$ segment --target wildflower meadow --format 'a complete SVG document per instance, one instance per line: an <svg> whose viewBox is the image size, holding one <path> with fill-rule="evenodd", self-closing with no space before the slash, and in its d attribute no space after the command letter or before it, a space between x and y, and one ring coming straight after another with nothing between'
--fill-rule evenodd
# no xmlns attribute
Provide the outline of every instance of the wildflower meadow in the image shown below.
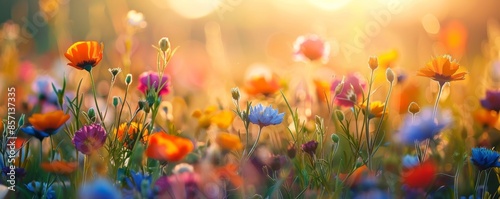
<svg viewBox="0 0 500 199"><path fill-rule="evenodd" d="M379 0L375 1L337 0L255 0L187 0L105 1L7 0L0 3L0 158L0 198L52 199L61 198L97 199L228 198L340 198L371 199L414 198L495 199L500 197L500 18L498 1L473 2L464 0L416 1Z"/></svg>

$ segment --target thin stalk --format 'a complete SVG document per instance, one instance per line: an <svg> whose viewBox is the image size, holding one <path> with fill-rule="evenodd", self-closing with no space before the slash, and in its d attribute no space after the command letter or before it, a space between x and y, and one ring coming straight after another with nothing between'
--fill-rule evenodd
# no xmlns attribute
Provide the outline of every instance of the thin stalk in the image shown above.
<svg viewBox="0 0 500 199"><path fill-rule="evenodd" d="M259 141L262 130L263 127L261 126L260 125L257 137L251 149L248 154L248 159L250 158L256 148L258 141Z"/></svg>
<svg viewBox="0 0 500 199"><path fill-rule="evenodd" d="M370 144L369 127L369 122L370 118L369 117L370 103L371 89L372 87L374 70L371 70L370 80L369 85L368 93L366 103L365 115L366 129L366 138L368 157L367 161L368 163L368 167L371 171L372 168L372 165L370 156L371 156L370 152L371 148Z"/></svg>
<svg viewBox="0 0 500 199"><path fill-rule="evenodd" d="M486 194L488 186L488 180L490 173L492 169L488 169L486 172L483 186L483 190L482 197L484 198Z"/></svg>
<svg viewBox="0 0 500 199"><path fill-rule="evenodd" d="M441 97L444 85L445 85L445 83L439 82L439 88L438 95L437 95L433 110L433 114L432 115L433 120L435 120L436 119L437 111L439 103L439 101ZM422 156L423 157L422 160L424 160L426 156L427 152L428 149L430 144L430 140L426 140L425 145L425 147Z"/></svg>
<svg viewBox="0 0 500 199"><path fill-rule="evenodd" d="M102 124L105 130L106 129L107 129L105 125L104 118L101 112L97 101L97 97L95 84L92 72L92 70L89 71L89 72L91 80L92 89L93 93L93 96L96 108Z"/></svg>
<svg viewBox="0 0 500 199"><path fill-rule="evenodd" d="M386 98L383 110L382 115L380 119L378 124L377 129L375 132L375 135L373 140L373 144L372 147L374 145L381 129L382 123L384 118L387 113L386 112L387 107L389 103L390 96L392 92L393 85L391 81L390 86L387 96L386 97ZM371 150L373 150L372 148Z"/></svg>
<svg viewBox="0 0 500 199"><path fill-rule="evenodd" d="M475 188L476 194L479 194L479 189L478 191L479 186L479 182L481 177L482 171L481 169L476 177L476 181Z"/></svg>

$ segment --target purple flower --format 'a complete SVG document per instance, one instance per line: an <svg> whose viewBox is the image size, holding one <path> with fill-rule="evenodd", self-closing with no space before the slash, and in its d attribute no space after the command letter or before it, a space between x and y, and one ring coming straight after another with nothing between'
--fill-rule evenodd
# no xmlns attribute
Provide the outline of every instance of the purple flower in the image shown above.
<svg viewBox="0 0 500 199"><path fill-rule="evenodd" d="M500 92L499 90L493 91L495 90L489 90L487 91L486 92L486 97L487 98L481 99L480 104L481 102L482 107L488 110L493 110L497 112L499 112L500 110Z"/></svg>
<svg viewBox="0 0 500 199"><path fill-rule="evenodd" d="M159 95L166 95L170 93L170 80L169 76L164 74L161 79L161 83L158 73L150 71L142 73L139 77L139 84L138 89L145 94L147 94L149 90L150 91L154 92L158 92Z"/></svg>
<svg viewBox="0 0 500 199"><path fill-rule="evenodd" d="M359 99L363 94L363 90L366 86L366 82L362 75L358 73L352 73L348 75L347 75L344 80L344 85L342 89L335 99L335 103L338 105L346 107L350 107L354 106L357 101L352 101L352 97L350 95L354 94L355 97ZM335 79L331 86L331 90L334 94L337 87L341 82L341 79Z"/></svg>
<svg viewBox="0 0 500 199"><path fill-rule="evenodd" d="M314 140L312 140L306 143L301 145L302 151L303 151L307 153L311 156L313 156L314 155L318 145L318 142Z"/></svg>
<svg viewBox="0 0 500 199"><path fill-rule="evenodd" d="M106 140L106 132L104 128L99 124L90 124L92 125L87 125L82 127L82 128L75 132L75 135L72 141L75 146L76 149L84 154L90 154L96 151L103 146Z"/></svg>

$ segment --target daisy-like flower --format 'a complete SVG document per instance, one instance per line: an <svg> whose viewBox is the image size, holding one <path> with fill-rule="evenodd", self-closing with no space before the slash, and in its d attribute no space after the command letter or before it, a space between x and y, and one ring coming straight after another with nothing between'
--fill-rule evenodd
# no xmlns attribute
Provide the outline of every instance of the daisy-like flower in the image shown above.
<svg viewBox="0 0 500 199"><path fill-rule="evenodd" d="M261 104L256 105L258 106L254 106L250 108L249 119L251 123L259 125L261 128L265 126L280 124L282 122L284 115L284 113L279 113L277 109L273 109L271 105L267 107L265 107Z"/></svg>
<svg viewBox="0 0 500 199"><path fill-rule="evenodd" d="M52 162L44 162L40 164L40 167L45 171L50 173L63 174L69 174L73 172L77 169L78 165L78 163L76 162L70 162L58 161L54 161Z"/></svg>
<svg viewBox="0 0 500 199"><path fill-rule="evenodd" d="M486 97L480 101L482 107L488 110L496 111L498 113L500 110L500 90L487 90L486 93Z"/></svg>
<svg viewBox="0 0 500 199"><path fill-rule="evenodd" d="M96 66L102 59L103 53L103 45L95 41L79 41L70 46L67 51L64 55L70 61L68 65L80 70L85 70L90 72L92 68Z"/></svg>
<svg viewBox="0 0 500 199"><path fill-rule="evenodd" d="M139 77L139 84L138 88L142 93L146 94L150 91L154 92L158 92L158 96L166 95L170 93L170 80L169 76L164 74L161 78L161 82L158 73L151 71L150 71L142 73Z"/></svg>
<svg viewBox="0 0 500 199"><path fill-rule="evenodd" d="M385 103L383 103L380 101L374 101L370 103L369 112L368 118L381 117L384 113L384 109ZM367 110L366 109L366 102L360 106L363 111Z"/></svg>
<svg viewBox="0 0 500 199"><path fill-rule="evenodd" d="M237 135L226 133L219 133L216 138L216 142L222 149L231 150L239 150L243 148L243 144L241 143L240 139Z"/></svg>
<svg viewBox="0 0 500 199"><path fill-rule="evenodd" d="M99 124L90 124L92 125L88 125L84 126L77 131L76 130L75 135L72 141L72 142L75 146L76 149L84 154L88 155L91 154L101 148L104 144L106 140L106 132L104 128Z"/></svg>
<svg viewBox="0 0 500 199"><path fill-rule="evenodd" d="M330 52L330 45L318 36L316 35L309 35L307 36L301 36L297 38L294 44L294 51L295 59L299 61L307 60L311 61L320 60L324 62L328 61L328 57Z"/></svg>
<svg viewBox="0 0 500 199"><path fill-rule="evenodd" d="M146 155L150 158L162 161L167 161L176 162L181 160L193 150L194 148L193 142L189 139L167 134L163 132L159 132L152 134L149 138L149 142L146 151Z"/></svg>
<svg viewBox="0 0 500 199"><path fill-rule="evenodd" d="M64 114L64 112L60 110L43 114L33 114L28 120L31 124L31 126L25 127L21 129L24 132L39 139L41 141L46 137L50 136L58 132L59 128L71 117L67 114Z"/></svg>
<svg viewBox="0 0 500 199"><path fill-rule="evenodd" d="M465 79L466 72L458 72L460 66L456 60L452 60L451 56L447 55L443 55L445 56L438 57L428 62L425 67L418 71L417 75L421 76L428 77L436 81L441 85L444 85L444 83L452 81L463 80Z"/></svg>
<svg viewBox="0 0 500 199"><path fill-rule="evenodd" d="M499 163L500 154L496 151L484 148L473 148L470 160L479 170L484 170L495 167L500 167L500 161Z"/></svg>

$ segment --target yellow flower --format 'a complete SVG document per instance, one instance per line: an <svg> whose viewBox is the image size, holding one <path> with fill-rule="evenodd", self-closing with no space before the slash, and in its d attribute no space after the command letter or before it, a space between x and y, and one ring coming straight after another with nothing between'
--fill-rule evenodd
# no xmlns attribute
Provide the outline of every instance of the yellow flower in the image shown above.
<svg viewBox="0 0 500 199"><path fill-rule="evenodd" d="M194 111L192 115L194 118L198 119L198 127L203 128L208 128L213 124L217 125L220 129L226 129L231 125L233 121L235 116L233 112L229 110L220 110L215 106L208 106L204 111L200 110L199 109Z"/></svg>
<svg viewBox="0 0 500 199"><path fill-rule="evenodd" d="M380 101L374 101L370 103L369 117L372 118L377 117L381 117L384 113L384 109L385 103L383 103ZM364 103L361 105L360 106L364 112L366 109L366 103Z"/></svg>
<svg viewBox="0 0 500 199"><path fill-rule="evenodd" d="M460 66L456 60L452 60L451 56L447 55L435 58L427 63L426 66L418 71L417 75L427 77L439 82L441 86L442 85L447 82L461 80L465 79L466 72L457 72L460 68Z"/></svg>
<svg viewBox="0 0 500 199"><path fill-rule="evenodd" d="M216 142L222 149L231 150L239 150L243 148L243 145L240 140L238 136L233 134L225 133L219 133L216 138Z"/></svg>
<svg viewBox="0 0 500 199"><path fill-rule="evenodd" d="M233 122L235 115L232 111L227 110L223 110L219 112L218 112L211 118L211 122L212 124L216 124L220 129L227 129Z"/></svg>
<svg viewBox="0 0 500 199"><path fill-rule="evenodd" d="M140 141L145 144L148 140L148 130L143 127L143 124L140 124L135 122L131 122L129 126L126 122L121 124L116 132L117 134L117 139L121 142L123 142L123 145L128 148L131 149L133 148L137 135L143 131L143 133L142 137Z"/></svg>

